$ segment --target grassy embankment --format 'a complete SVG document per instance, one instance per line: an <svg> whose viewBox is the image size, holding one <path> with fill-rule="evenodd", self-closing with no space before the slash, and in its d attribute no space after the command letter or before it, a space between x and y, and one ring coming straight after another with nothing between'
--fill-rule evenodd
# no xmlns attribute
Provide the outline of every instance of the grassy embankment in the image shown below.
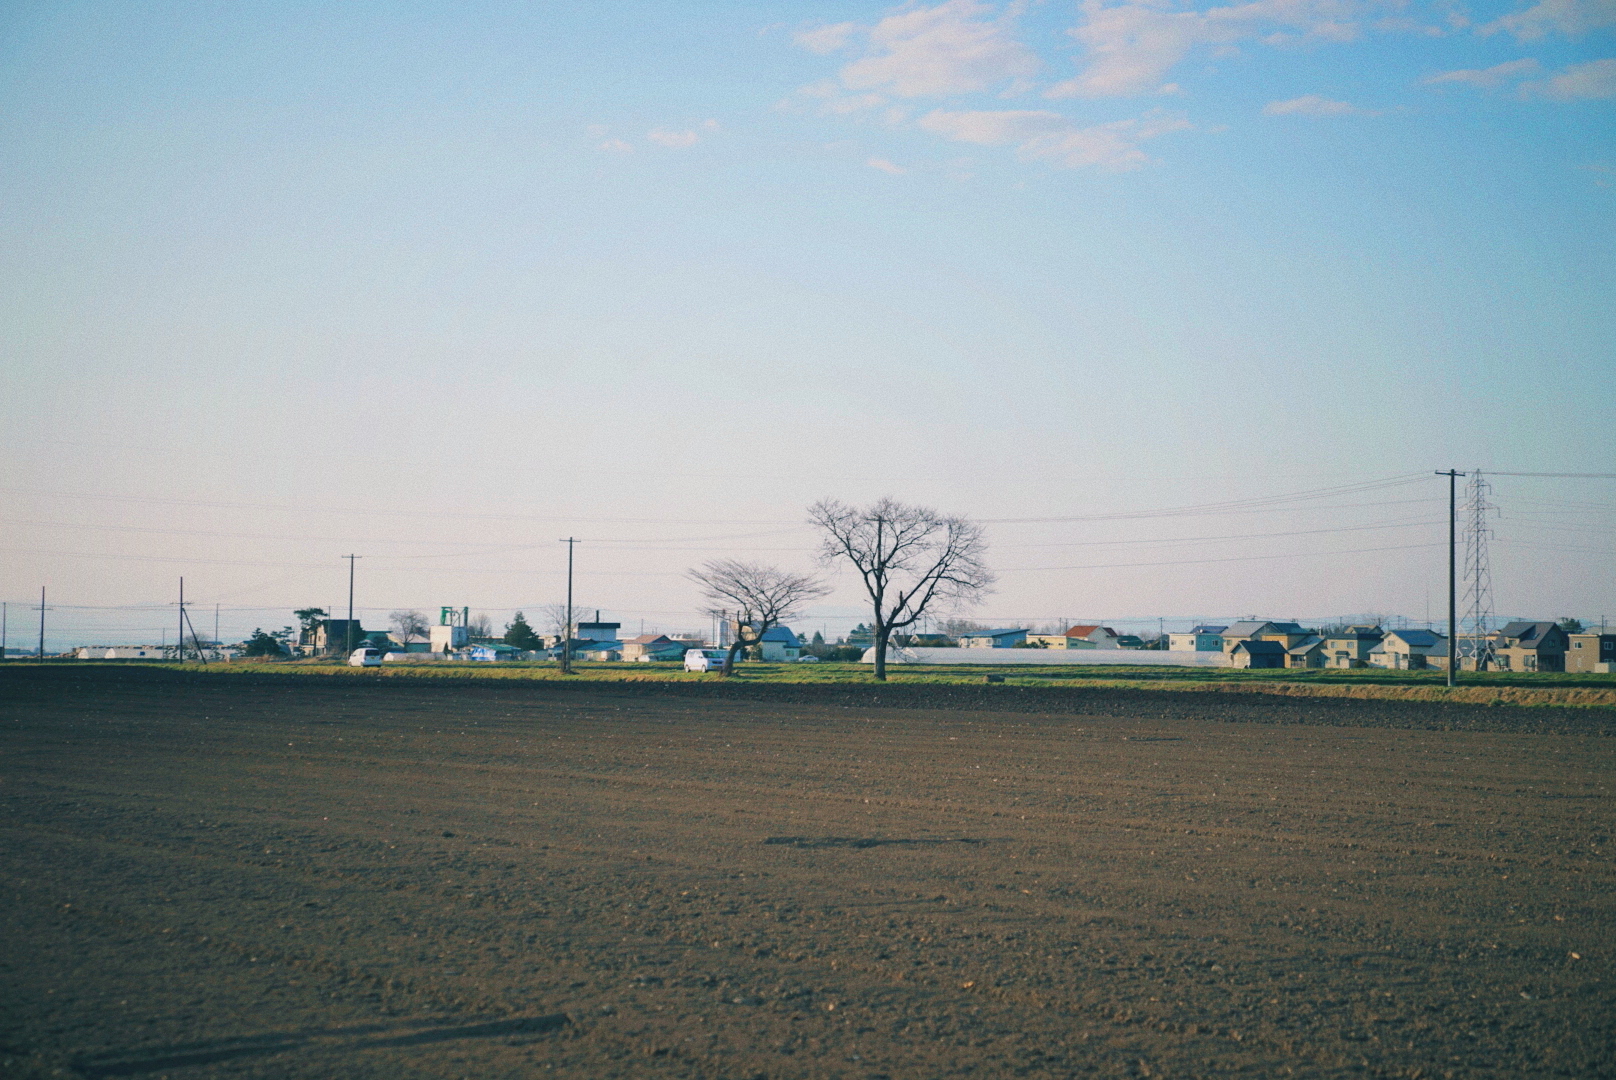
<svg viewBox="0 0 1616 1080"><path fill-rule="evenodd" d="M1512 672L1460 673L1458 688L1447 689L1442 672L1373 670L1247 670L1113 666L895 665L888 670L891 684L981 684L987 674L1002 676L1007 685L1027 687L1121 688L1182 692L1258 693L1270 695L1488 704L1616 707L1616 675ZM249 673L357 678L374 678L629 682L714 682L722 675L685 673L679 664L575 663L573 676L562 675L554 662L497 664L423 663L357 668L321 661L237 662L225 664L139 664L154 667L228 675ZM745 663L735 677L742 682L788 684L873 684L868 664L785 664ZM49 661L87 666L129 666L127 662Z"/></svg>

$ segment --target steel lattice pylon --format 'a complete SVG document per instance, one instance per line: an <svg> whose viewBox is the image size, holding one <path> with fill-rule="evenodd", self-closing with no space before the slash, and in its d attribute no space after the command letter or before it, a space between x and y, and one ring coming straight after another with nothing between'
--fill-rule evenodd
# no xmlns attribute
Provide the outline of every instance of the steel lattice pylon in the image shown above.
<svg viewBox="0 0 1616 1080"><path fill-rule="evenodd" d="M1489 520L1498 508L1488 499L1492 489L1479 470L1472 470L1467 492L1464 535L1465 563L1464 573L1465 581L1464 611L1458 645L1461 664L1469 660L1473 670L1486 670L1494 665L1493 643L1489 635L1494 617L1488 544L1491 534Z"/></svg>

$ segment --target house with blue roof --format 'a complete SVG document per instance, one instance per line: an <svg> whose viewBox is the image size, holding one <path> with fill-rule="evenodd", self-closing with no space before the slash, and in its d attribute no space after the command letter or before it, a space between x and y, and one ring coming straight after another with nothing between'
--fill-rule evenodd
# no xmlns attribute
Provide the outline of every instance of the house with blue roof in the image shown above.
<svg viewBox="0 0 1616 1080"><path fill-rule="evenodd" d="M1013 648L1027 641L1028 629L993 629L970 632L959 637L959 646L963 648Z"/></svg>
<svg viewBox="0 0 1616 1080"><path fill-rule="evenodd" d="M802 643L796 634L788 627L776 626L767 630L762 634L759 648L762 660L770 662L786 662L795 661L802 654Z"/></svg>

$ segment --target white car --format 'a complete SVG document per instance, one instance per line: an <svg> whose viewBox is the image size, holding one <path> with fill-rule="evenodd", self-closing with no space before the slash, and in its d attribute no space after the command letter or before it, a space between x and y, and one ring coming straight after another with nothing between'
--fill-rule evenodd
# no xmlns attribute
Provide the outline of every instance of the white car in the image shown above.
<svg viewBox="0 0 1616 1080"><path fill-rule="evenodd" d="M796 657L794 662L803 663L816 663L820 662L820 658L810 654L805 654Z"/></svg>
<svg viewBox="0 0 1616 1080"><path fill-rule="evenodd" d="M380 649L372 647L362 647L354 650L347 661L350 666L379 666L382 662L383 653Z"/></svg>
<svg viewBox="0 0 1616 1080"><path fill-rule="evenodd" d="M691 649L686 651L684 659L684 667L687 672L704 672L721 670L728 650L716 649L705 650L701 649Z"/></svg>

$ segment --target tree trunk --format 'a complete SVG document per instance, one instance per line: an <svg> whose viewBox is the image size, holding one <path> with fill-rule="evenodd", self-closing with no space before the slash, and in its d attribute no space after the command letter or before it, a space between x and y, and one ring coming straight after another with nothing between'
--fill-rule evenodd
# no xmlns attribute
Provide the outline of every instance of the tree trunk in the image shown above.
<svg viewBox="0 0 1616 1080"><path fill-rule="evenodd" d="M879 681L886 681L886 656L891 632L889 628L881 626L875 630L874 639L875 658L874 665L874 678Z"/></svg>

